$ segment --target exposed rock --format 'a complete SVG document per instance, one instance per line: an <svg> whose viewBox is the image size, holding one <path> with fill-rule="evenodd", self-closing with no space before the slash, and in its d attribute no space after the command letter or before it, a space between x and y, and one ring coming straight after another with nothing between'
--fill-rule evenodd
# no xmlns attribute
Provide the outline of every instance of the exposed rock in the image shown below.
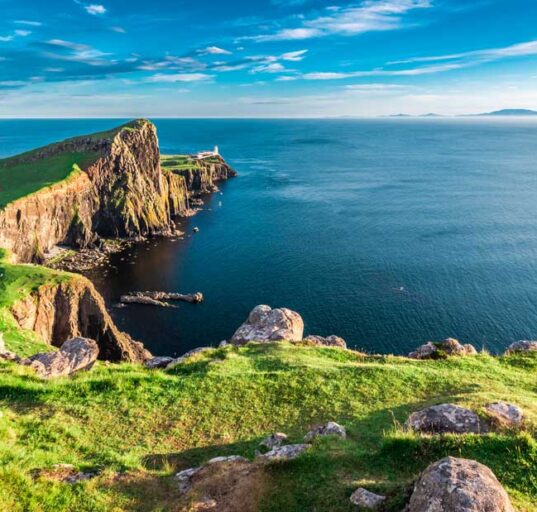
<svg viewBox="0 0 537 512"><path fill-rule="evenodd" d="M517 353L532 352L537 351L537 341L519 341L510 345L505 353L507 355Z"/></svg>
<svg viewBox="0 0 537 512"><path fill-rule="evenodd" d="M193 468L184 470L176 474L175 478L178 483L179 492L183 494L189 491L191 487L191 481L192 477L200 471L201 467Z"/></svg>
<svg viewBox="0 0 537 512"><path fill-rule="evenodd" d="M274 433L261 441L260 446L262 448L269 450L280 447L289 437L284 433Z"/></svg>
<svg viewBox="0 0 537 512"><path fill-rule="evenodd" d="M155 357L148 360L144 362L144 366L149 369L162 369L168 367L169 364L174 361L174 358L166 356L159 357Z"/></svg>
<svg viewBox="0 0 537 512"><path fill-rule="evenodd" d="M311 447L307 444L294 444L292 445L288 445L277 447L266 453L258 455L257 459L265 462L272 461L290 460L294 459L298 457L303 453Z"/></svg>
<svg viewBox="0 0 537 512"><path fill-rule="evenodd" d="M407 512L514 512L508 495L489 468L475 461L449 457L437 462L428 467L416 483L410 502L407 508Z"/></svg>
<svg viewBox="0 0 537 512"><path fill-rule="evenodd" d="M346 439L346 429L342 426L335 422L328 422L326 425L319 426L307 433L303 440L307 443L310 442L315 438L319 436L337 436Z"/></svg>
<svg viewBox="0 0 537 512"><path fill-rule="evenodd" d="M233 462L242 462L249 463L250 461L244 457L236 455L231 455L233 456L220 456L209 460L206 464L207 465L224 463Z"/></svg>
<svg viewBox="0 0 537 512"><path fill-rule="evenodd" d="M524 420L524 414L521 408L516 405L503 402L494 402L485 406L485 411L497 427L508 428L517 428L521 426Z"/></svg>
<svg viewBox="0 0 537 512"><path fill-rule="evenodd" d="M406 423L407 428L411 429L417 432L434 434L455 433L459 434L468 433L480 433L482 429L479 418L473 411L453 404L442 404L429 407L411 414Z"/></svg>
<svg viewBox="0 0 537 512"><path fill-rule="evenodd" d="M344 339L340 337L333 335L326 337L315 335L310 335L305 338L303 342L309 342L307 343L320 346L337 347L346 349L347 345Z"/></svg>
<svg viewBox="0 0 537 512"><path fill-rule="evenodd" d="M58 481L70 484L74 484L82 481L89 480L97 476L97 472L83 472L79 471L71 464L55 464L50 468L37 470L33 472L34 477L52 481Z"/></svg>
<svg viewBox="0 0 537 512"><path fill-rule="evenodd" d="M251 341L258 341L263 342L287 340L290 341L301 341L303 337L304 324L301 316L297 313L286 308L274 309L265 305L260 305L253 309L245 323L239 327L231 339L231 343L238 345L245 344Z"/></svg>
<svg viewBox="0 0 537 512"><path fill-rule="evenodd" d="M30 366L35 370L38 375L44 378L50 378L70 375L78 371L91 369L97 359L99 349L97 343L92 340L84 338L75 338L65 342L59 351L46 353L40 353L22 361L22 364Z"/></svg>
<svg viewBox="0 0 537 512"><path fill-rule="evenodd" d="M44 285L31 295L14 305L11 311L16 320L22 328L33 330L45 342L59 346L67 340L76 337L83 337L95 340L99 347L99 358L103 360L116 361L142 362L151 357L150 353L139 343L132 340L128 334L122 332L116 327L106 309L104 301L91 282L82 276L76 276L58 284Z"/></svg>
<svg viewBox="0 0 537 512"><path fill-rule="evenodd" d="M413 352L409 354L408 358L419 359L439 359L451 356L462 356L477 355L477 350L472 345L468 344L463 345L459 341L452 338L448 338L441 342L429 342L419 347Z"/></svg>
<svg viewBox="0 0 537 512"><path fill-rule="evenodd" d="M168 364L167 369L171 369L180 364L186 360L194 355L202 353L206 351L213 350L211 347L201 347L192 350L186 353L182 356L178 358L174 359Z"/></svg>
<svg viewBox="0 0 537 512"><path fill-rule="evenodd" d="M386 497L379 495L373 493L363 488L359 488L351 495L350 499L351 503L362 508L374 510L378 509L386 500Z"/></svg>
<svg viewBox="0 0 537 512"><path fill-rule="evenodd" d="M209 498L205 496L203 499L197 502L192 504L188 511L195 512L212 512L212 511L216 512L218 509L218 502L214 499Z"/></svg>
<svg viewBox="0 0 537 512"><path fill-rule="evenodd" d="M199 292L185 295L179 293L157 292L151 292L148 291L144 292L133 292L129 294L120 296L120 302L126 304L131 304L133 303L163 307L169 307L170 305L166 302L167 300L174 301L182 301L196 304L203 302L204 298L202 293Z"/></svg>

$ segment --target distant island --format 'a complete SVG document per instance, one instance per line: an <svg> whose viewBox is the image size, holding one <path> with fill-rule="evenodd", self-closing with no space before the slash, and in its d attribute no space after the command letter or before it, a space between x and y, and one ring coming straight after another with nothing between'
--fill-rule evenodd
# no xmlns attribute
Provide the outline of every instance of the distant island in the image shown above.
<svg viewBox="0 0 537 512"><path fill-rule="evenodd" d="M526 109L503 109L487 113L477 114L477 116L537 116L537 111Z"/></svg>

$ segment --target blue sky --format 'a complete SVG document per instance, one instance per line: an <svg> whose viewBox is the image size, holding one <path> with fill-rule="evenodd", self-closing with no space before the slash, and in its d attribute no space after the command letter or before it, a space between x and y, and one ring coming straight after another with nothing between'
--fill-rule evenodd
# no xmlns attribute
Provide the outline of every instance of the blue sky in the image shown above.
<svg viewBox="0 0 537 512"><path fill-rule="evenodd" d="M505 108L537 108L537 0L226 0L150 0L0 0L0 117L297 117L386 115L400 112L457 114Z"/></svg>

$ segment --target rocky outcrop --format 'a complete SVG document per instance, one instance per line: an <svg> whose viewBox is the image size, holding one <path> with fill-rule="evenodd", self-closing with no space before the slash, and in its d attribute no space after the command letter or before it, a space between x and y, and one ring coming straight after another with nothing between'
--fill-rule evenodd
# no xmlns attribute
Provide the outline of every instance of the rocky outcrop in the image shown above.
<svg viewBox="0 0 537 512"><path fill-rule="evenodd" d="M330 436L335 436L343 438L341 439L346 439L346 429L342 426L335 422L329 422L324 425L319 426L308 432L304 438L304 442L308 443L317 437Z"/></svg>
<svg viewBox="0 0 537 512"><path fill-rule="evenodd" d="M11 312L21 328L35 331L43 341L59 347L67 340L76 337L83 337L95 340L99 348L99 359L112 361L130 361L135 362L144 361L151 356L141 343L135 342L126 334L119 331L106 310L103 298L98 293L90 281L80 276L72 276L59 283L42 286L35 292L13 306Z"/></svg>
<svg viewBox="0 0 537 512"><path fill-rule="evenodd" d="M518 341L510 345L505 353L507 355L518 353L534 352L537 351L537 341Z"/></svg>
<svg viewBox="0 0 537 512"><path fill-rule="evenodd" d="M468 344L463 345L457 340L452 338L448 338L441 342L429 342L417 348L414 352L410 353L408 357L414 359L441 359L452 356L462 356L477 355L477 350L472 345Z"/></svg>
<svg viewBox="0 0 537 512"><path fill-rule="evenodd" d="M448 457L433 464L426 469L417 482L406 512L515 512L506 492L498 481L496 477L489 468L475 461L463 459Z"/></svg>
<svg viewBox="0 0 537 512"><path fill-rule="evenodd" d="M321 346L334 347L346 349L347 345L344 339L335 335L324 337L316 335L308 335L303 341L308 344L317 346Z"/></svg>
<svg viewBox="0 0 537 512"><path fill-rule="evenodd" d="M286 308L274 309L266 305L260 305L253 309L245 323L242 324L232 337L231 343L238 345L246 344L250 341L256 341L265 342L286 340L289 341L301 341L303 337L304 326L304 322L299 314Z"/></svg>
<svg viewBox="0 0 537 512"><path fill-rule="evenodd" d="M364 509L373 510L377 510L380 506L384 504L386 500L385 496L378 495L371 492L363 488L359 488L351 495L350 499L351 503Z"/></svg>
<svg viewBox="0 0 537 512"><path fill-rule="evenodd" d="M91 368L97 359L99 349L96 342L92 340L84 338L75 338L65 342L59 351L37 354L29 358L22 361L22 364L32 367L39 376L45 378L49 378L67 376L82 370L87 370Z"/></svg>
<svg viewBox="0 0 537 512"><path fill-rule="evenodd" d="M261 450L268 451L281 446L286 440L287 442L288 437L285 433L281 433L277 432L272 434L266 438L262 440L259 446Z"/></svg>
<svg viewBox="0 0 537 512"><path fill-rule="evenodd" d="M411 414L406 423L406 427L416 432L434 434L457 433L455 434L472 433L480 433L482 429L479 418L473 411L453 404L442 404L429 407Z"/></svg>

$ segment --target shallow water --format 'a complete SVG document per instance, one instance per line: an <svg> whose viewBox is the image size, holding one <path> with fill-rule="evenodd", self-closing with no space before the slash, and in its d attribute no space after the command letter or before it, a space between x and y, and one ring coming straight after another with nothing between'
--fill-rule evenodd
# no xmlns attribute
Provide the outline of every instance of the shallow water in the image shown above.
<svg viewBox="0 0 537 512"><path fill-rule="evenodd" d="M111 306L123 292L144 289L205 293L206 301L200 305L181 304L172 310L133 306L111 310L117 323L157 354L180 354L193 347L217 343L230 336L255 305L263 303L295 309L305 318L307 333L341 335L353 346L375 352L406 353L420 343L452 336L496 352L514 340L537 337L537 122L530 120L497 120L485 119L439 120L156 120L163 153L195 152L218 144L223 155L241 176L222 185L222 194L211 195L203 212L184 222L188 237L177 241L154 241L131 248L113 258L111 268L91 275ZM0 153L4 156L72 135L109 128L119 123L115 120L75 120L66 121L0 121ZM200 228L198 235L191 234L193 225Z"/></svg>

